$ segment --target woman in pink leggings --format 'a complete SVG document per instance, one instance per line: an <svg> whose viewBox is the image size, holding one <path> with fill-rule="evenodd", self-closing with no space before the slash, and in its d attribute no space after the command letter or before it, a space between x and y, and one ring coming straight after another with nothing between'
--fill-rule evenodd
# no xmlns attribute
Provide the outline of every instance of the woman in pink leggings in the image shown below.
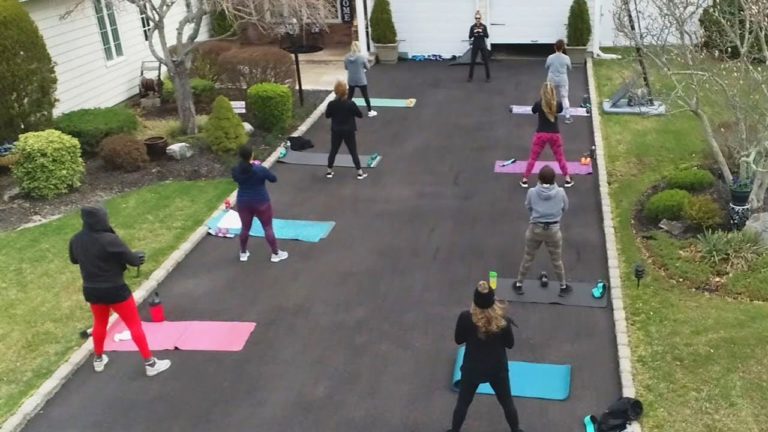
<svg viewBox="0 0 768 432"><path fill-rule="evenodd" d="M550 146L560 168L565 178L564 187L571 187L574 183L569 174L568 169L563 151L563 145L557 122L557 115L563 111L563 105L557 100L554 85L549 82L545 82L540 91L540 99L532 106L532 112L538 115L538 124L536 132L533 139L531 150L524 175L520 183L523 188L528 188L528 178L533 171L534 165L547 144Z"/></svg>
<svg viewBox="0 0 768 432"><path fill-rule="evenodd" d="M99 206L87 206L80 209L84 227L70 240L69 247L70 262L79 265L83 281L83 293L85 299L90 305L94 320L93 331L94 354L93 367L96 372L102 372L110 358L103 352L110 311L114 311L126 325L144 360L146 376L154 376L171 367L171 361L156 359L151 353L144 333L136 304L129 288L124 281L123 274L128 265L139 266L145 262L145 254L128 248L110 226L106 210Z"/></svg>

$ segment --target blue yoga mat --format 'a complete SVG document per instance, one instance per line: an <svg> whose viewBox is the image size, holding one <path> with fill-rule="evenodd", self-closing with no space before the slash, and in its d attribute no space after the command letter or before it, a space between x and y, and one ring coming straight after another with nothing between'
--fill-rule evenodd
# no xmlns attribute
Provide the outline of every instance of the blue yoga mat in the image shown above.
<svg viewBox="0 0 768 432"><path fill-rule="evenodd" d="M570 389L571 365L562 365L509 361L509 376L512 396L553 400L564 400L569 397ZM461 376L461 368L464 356L465 348L463 344L458 350L453 375L452 385L454 390L458 392ZM478 388L477 393L491 395L495 393L488 383L483 383Z"/></svg>
<svg viewBox="0 0 768 432"><path fill-rule="evenodd" d="M295 220L273 219L273 228L276 238L286 240L298 240L308 242L318 242L322 239L328 236L336 224L332 221L311 221ZM208 232L213 235L224 237L232 237L237 236L241 233L241 228L223 228L219 225L228 212L235 212L232 210L223 210L212 218L207 222ZM255 217L249 235L257 237L264 237L264 231L259 221Z"/></svg>

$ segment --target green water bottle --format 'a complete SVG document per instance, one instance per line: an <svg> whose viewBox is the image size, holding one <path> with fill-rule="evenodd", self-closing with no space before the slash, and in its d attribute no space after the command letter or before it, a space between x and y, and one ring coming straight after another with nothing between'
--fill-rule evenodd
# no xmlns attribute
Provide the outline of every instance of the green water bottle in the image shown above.
<svg viewBox="0 0 768 432"><path fill-rule="evenodd" d="M497 287L497 281L498 277L497 272L493 271L489 271L489 284L491 288L491 289L495 290Z"/></svg>

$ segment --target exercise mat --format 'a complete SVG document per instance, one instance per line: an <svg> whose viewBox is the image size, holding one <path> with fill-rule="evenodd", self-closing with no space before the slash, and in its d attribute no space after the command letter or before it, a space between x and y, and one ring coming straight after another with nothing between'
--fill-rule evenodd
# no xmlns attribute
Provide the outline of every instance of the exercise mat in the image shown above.
<svg viewBox="0 0 768 432"><path fill-rule="evenodd" d="M528 160L519 161L503 166L504 162L500 160L495 162L494 167L494 173L508 173L523 174ZM589 175L593 174L592 164L583 165L579 162L568 161L567 164L569 175ZM559 165L556 161L535 161L532 173L535 174L539 172L545 165L549 165L555 170L556 174L562 174Z"/></svg>
<svg viewBox="0 0 768 432"><path fill-rule="evenodd" d="M324 153L297 151L287 150L286 154L282 157L278 159L278 162L302 165L327 166L328 158L328 153ZM359 155L360 162L362 167L375 168L381 160L382 156L378 154L372 155ZM336 156L334 167L355 167L351 155L341 153Z"/></svg>
<svg viewBox="0 0 768 432"><path fill-rule="evenodd" d="M296 240L308 242L319 242L321 239L326 238L335 226L335 222L331 221L313 221L295 220L273 219L273 229L277 239L290 240ZM231 209L221 211L207 222L208 232L213 235L221 237L233 237L240 234L242 227L238 213ZM265 234L261 225L257 218L254 218L249 235L257 237L264 237Z"/></svg>
<svg viewBox="0 0 768 432"><path fill-rule="evenodd" d="M597 283L597 281L589 283L585 282L568 282L572 289L570 293L563 297L558 297L559 289L559 282L550 279L548 287L544 288L540 286L540 280L525 280L523 283L523 294L519 294L515 293L512 287L514 279L499 278L497 283L496 296L498 299L515 302L537 303L548 304L556 304L570 306L595 307L602 308L608 306L608 293L606 292L604 296L598 299L593 297L592 290Z"/></svg>
<svg viewBox="0 0 768 432"><path fill-rule="evenodd" d="M532 110L532 106L520 105L510 105L510 111L514 114L533 114ZM569 111L572 116L590 116L586 108L578 107L571 107ZM560 116L564 116L565 114L564 112L559 114Z"/></svg>
<svg viewBox="0 0 768 432"><path fill-rule="evenodd" d="M211 351L241 351L257 323L249 322L190 321L165 321L163 322L142 322L142 327L147 338L150 350L156 351L177 349L184 350ZM105 343L105 351L139 351L132 339L116 341L115 335L127 330L125 323L118 319L109 329Z"/></svg>
<svg viewBox="0 0 768 432"><path fill-rule="evenodd" d="M404 99L398 99L376 98L370 98L371 106L376 107L405 107L410 108L416 105L416 98ZM357 105L361 106L365 106L365 100L362 98L353 98L353 100Z"/></svg>

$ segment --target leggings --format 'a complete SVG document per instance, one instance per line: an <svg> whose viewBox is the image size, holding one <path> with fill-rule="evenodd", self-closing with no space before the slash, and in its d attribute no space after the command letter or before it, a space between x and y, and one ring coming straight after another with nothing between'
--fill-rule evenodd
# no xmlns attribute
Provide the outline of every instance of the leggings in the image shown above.
<svg viewBox="0 0 768 432"><path fill-rule="evenodd" d="M332 131L331 136L331 151L328 157L328 169L332 169L334 165L336 156L340 148L342 141L346 144L348 150L352 158L356 169L361 171L361 166L356 145L356 137L354 131L348 131L342 132L336 131Z"/></svg>
<svg viewBox="0 0 768 432"><path fill-rule="evenodd" d="M550 256L552 264L555 270L556 278L562 285L565 284L565 272L562 257L562 234L559 224L555 224L546 226L541 224L531 223L528 228L525 235L525 246L524 257L519 268L517 280L523 282L535 257L536 253L543 243L546 247Z"/></svg>
<svg viewBox="0 0 768 432"><path fill-rule="evenodd" d="M277 254L279 250L272 225L273 215L272 207L270 202L264 203L257 203L241 202L237 201L237 209L241 222L242 228L239 237L241 254L247 252L247 246L254 217L258 218L265 233L265 238L273 254Z"/></svg>
<svg viewBox="0 0 768 432"><path fill-rule="evenodd" d="M145 334L142 328L141 321L135 301L132 294L128 299L122 302L113 304L90 304L94 320L92 337L93 337L95 356L101 356L104 351L104 345L107 333L107 327L110 311L114 311L126 325L130 332L132 339L138 348L143 358L146 360L152 359L152 354L149 348Z"/></svg>
<svg viewBox="0 0 768 432"><path fill-rule="evenodd" d="M567 166L563 151L563 146L561 137L559 133L549 133L537 132L534 136L529 158L525 169L524 178L528 178L532 171L535 163L538 159L541 153L547 144L549 144L556 159L562 173L566 177L569 175Z"/></svg>
<svg viewBox="0 0 768 432"><path fill-rule="evenodd" d="M469 79L473 78L475 62L477 58L478 53L480 53L483 61L485 70L486 78L490 80L489 59L489 54L487 48L484 46L477 46L473 45L471 49L471 57L469 73Z"/></svg>
<svg viewBox="0 0 768 432"><path fill-rule="evenodd" d="M517 432L519 428L519 422L518 415L511 394L508 372L503 372L495 376L491 377L488 381L494 392L499 403L503 408L506 420L512 432ZM486 380L479 380L461 379L458 399L453 414L452 425L451 432L459 432L464 422L469 406L472 402L478 386Z"/></svg>
<svg viewBox="0 0 768 432"><path fill-rule="evenodd" d="M369 97L367 85L361 85L359 86L349 86L349 94L348 96L349 100L352 100L354 96L356 88L360 88L362 94L364 98L368 112L372 111L371 103Z"/></svg>

